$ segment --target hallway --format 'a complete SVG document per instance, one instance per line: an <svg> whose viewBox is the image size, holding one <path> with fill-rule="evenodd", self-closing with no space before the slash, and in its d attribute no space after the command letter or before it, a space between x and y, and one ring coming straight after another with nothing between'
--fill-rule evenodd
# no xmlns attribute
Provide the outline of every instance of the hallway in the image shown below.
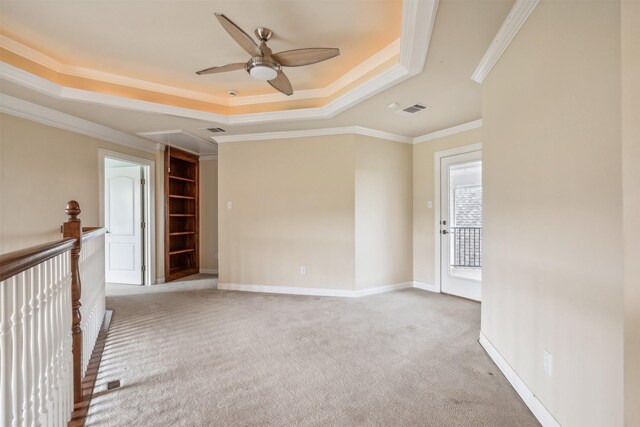
<svg viewBox="0 0 640 427"><path fill-rule="evenodd" d="M115 310L86 425L93 426L316 425L333 425L532 426L538 423L478 343L480 306L468 301L414 289L358 298L339 298L218 291L213 276L200 275L186 281L152 287L108 286L107 308ZM121 388L107 391L107 381L121 380Z"/></svg>

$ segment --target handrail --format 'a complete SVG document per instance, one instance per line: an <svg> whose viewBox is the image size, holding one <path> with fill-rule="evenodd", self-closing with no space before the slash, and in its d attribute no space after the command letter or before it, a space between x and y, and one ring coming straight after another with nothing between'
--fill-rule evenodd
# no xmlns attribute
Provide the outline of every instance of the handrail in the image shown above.
<svg viewBox="0 0 640 427"><path fill-rule="evenodd" d="M6 280L54 257L72 249L76 240L75 238L65 238L56 241L38 245L8 253L0 255L0 281Z"/></svg>
<svg viewBox="0 0 640 427"><path fill-rule="evenodd" d="M107 232L107 228L103 227L83 227L82 230L82 242L85 242L89 240L99 236L106 233Z"/></svg>

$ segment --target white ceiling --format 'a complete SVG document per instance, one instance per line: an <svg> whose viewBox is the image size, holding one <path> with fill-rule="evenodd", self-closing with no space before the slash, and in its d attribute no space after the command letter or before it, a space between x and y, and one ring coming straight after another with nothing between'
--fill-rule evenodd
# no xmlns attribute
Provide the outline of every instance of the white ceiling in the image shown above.
<svg viewBox="0 0 640 427"><path fill-rule="evenodd" d="M514 0L469 1L451 0L441 0L424 71L420 74L373 97L330 119L232 126L159 114L122 110L98 105L57 99L30 90L0 79L0 90L4 93L134 135L140 133L176 129L181 129L201 138L208 138L212 135L203 128L221 126L227 130L227 134L237 134L350 126L359 126L414 137L472 121L481 118L481 86L471 81L470 77L512 6ZM419 101L432 107L412 116L399 116L386 106L392 102L398 102L404 107ZM336 2L319 2L315 0L299 1L293 3L311 6L316 3L331 4ZM256 24L239 22L248 28ZM233 2L245 4L249 2Z"/></svg>

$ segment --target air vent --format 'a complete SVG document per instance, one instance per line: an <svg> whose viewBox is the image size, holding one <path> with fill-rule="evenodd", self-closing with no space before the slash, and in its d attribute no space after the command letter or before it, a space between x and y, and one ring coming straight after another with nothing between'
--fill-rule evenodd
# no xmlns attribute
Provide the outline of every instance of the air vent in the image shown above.
<svg viewBox="0 0 640 427"><path fill-rule="evenodd" d="M223 129L218 127L219 128L207 128L207 130L213 133L227 132Z"/></svg>
<svg viewBox="0 0 640 427"><path fill-rule="evenodd" d="M414 114L430 107L419 103L417 103L413 105L406 108L405 109L396 111L396 114L405 115Z"/></svg>

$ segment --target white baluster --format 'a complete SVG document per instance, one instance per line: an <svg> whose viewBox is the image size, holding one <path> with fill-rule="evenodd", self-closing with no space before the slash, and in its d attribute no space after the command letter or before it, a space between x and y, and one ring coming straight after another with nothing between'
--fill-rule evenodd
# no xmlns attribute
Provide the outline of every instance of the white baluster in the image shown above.
<svg viewBox="0 0 640 427"><path fill-rule="evenodd" d="M31 269L20 275L20 286L22 286L24 291L24 325L23 344L22 375L24 382L22 401L22 416L24 425L28 426L32 424L32 398L33 380L32 376L33 370L31 359L33 348L31 345L31 334L32 332L31 325L33 313L32 296L32 278Z"/></svg>
<svg viewBox="0 0 640 427"><path fill-rule="evenodd" d="M46 284L46 318L45 323L46 331L47 359L47 425L53 425L55 418L53 403L54 400L53 387L55 380L53 369L54 359L54 349L52 312L54 295L53 290L55 279L55 274L52 259L46 262L47 277Z"/></svg>
<svg viewBox="0 0 640 427"><path fill-rule="evenodd" d="M12 334L14 352L14 357L12 369L12 406L13 418L12 422L14 427L21 426L23 422L22 417L22 411L21 400L23 384L22 383L22 362L23 344L22 340L23 332L23 288L22 290L18 279L15 275L11 280L11 285L14 289L13 296L13 307L12 311L13 315Z"/></svg>
<svg viewBox="0 0 640 427"><path fill-rule="evenodd" d="M58 280L57 279L55 310L55 321L54 325L56 329L56 367L56 395L57 415L58 425L63 425L65 417L63 402L64 390L62 386L63 374L62 368L64 361L64 346L64 336L62 330L63 325L62 316L62 311L63 307L62 302L64 279L63 257L59 256L55 258Z"/></svg>
<svg viewBox="0 0 640 427"><path fill-rule="evenodd" d="M32 329L31 340L32 352L31 357L33 369L32 377L33 381L32 395L33 415L32 421L33 425L38 425L39 421L40 401L40 392L42 380L41 371L41 366L40 361L43 350L40 344L40 331L41 301L40 288L41 284L40 269L39 265L32 269L32 302L33 306Z"/></svg>
<svg viewBox="0 0 640 427"><path fill-rule="evenodd" d="M0 283L0 310L1 308L0 340L0 424L4 426L8 426L12 424L13 413L12 410L12 375L13 353L12 327L13 291L14 291L12 278Z"/></svg>
<svg viewBox="0 0 640 427"><path fill-rule="evenodd" d="M46 319L47 293L47 273L46 262L37 266L38 280L38 346L40 350L38 358L38 374L39 378L38 385L38 406L39 420L40 424L45 424L47 417L47 357L48 349L46 345Z"/></svg>

